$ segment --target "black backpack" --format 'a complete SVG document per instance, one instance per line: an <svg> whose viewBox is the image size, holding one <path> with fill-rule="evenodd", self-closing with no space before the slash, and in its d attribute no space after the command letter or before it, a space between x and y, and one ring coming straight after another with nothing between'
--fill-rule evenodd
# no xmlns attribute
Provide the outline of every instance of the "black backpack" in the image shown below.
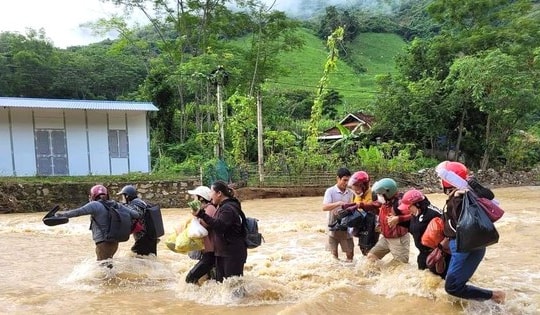
<svg viewBox="0 0 540 315"><path fill-rule="evenodd" d="M251 249L259 247L264 241L264 238L260 232L259 234L258 225L258 219L250 217L246 217L243 211L239 208L239 212L245 232L245 242L247 249Z"/></svg>
<svg viewBox="0 0 540 315"><path fill-rule="evenodd" d="M156 204L157 205L151 205L149 203L145 210L144 214L145 230L148 236L154 238L158 238L164 235L164 228L161 211L160 209L160 205Z"/></svg>
<svg viewBox="0 0 540 315"><path fill-rule="evenodd" d="M130 236L132 227L132 219L130 213L122 206L118 203L110 201L99 200L99 202L107 209L109 218L109 222L108 227L106 231L102 230L102 232L105 238L105 241L111 241L124 242L128 240ZM92 216L93 224L98 224Z"/></svg>

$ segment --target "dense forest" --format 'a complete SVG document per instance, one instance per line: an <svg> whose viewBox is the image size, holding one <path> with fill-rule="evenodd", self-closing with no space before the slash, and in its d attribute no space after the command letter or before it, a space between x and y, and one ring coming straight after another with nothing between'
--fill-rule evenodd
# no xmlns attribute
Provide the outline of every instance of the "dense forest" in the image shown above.
<svg viewBox="0 0 540 315"><path fill-rule="evenodd" d="M56 49L42 30L31 30L26 34L0 33L0 96L79 99L140 100L153 102L160 110L151 117L152 164L154 172L197 172L199 167L212 168L222 159L231 169L245 170L257 163L266 173L283 172L294 175L309 170L333 170L340 165L376 171L382 168L407 171L432 166L450 153L477 168L529 169L536 166L540 158L540 1L522 0L393 0L347 1L329 6L326 1L299 1L294 12L277 11L264 2L253 0L160 1L104 0L125 8L127 17L132 10L142 11L148 18L148 24L131 28L121 16L92 23L95 32L118 31L118 38L84 46ZM333 143L318 142L321 131L337 124L344 114L361 111L376 118L373 128L367 132L353 134L339 125L343 138ZM391 55L381 52L388 43Z"/></svg>

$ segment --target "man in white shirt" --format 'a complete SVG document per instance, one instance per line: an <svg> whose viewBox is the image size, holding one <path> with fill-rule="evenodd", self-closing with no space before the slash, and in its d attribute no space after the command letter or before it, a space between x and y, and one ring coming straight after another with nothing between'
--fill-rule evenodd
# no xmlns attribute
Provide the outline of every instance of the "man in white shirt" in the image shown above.
<svg viewBox="0 0 540 315"><path fill-rule="evenodd" d="M325 192L323 201L322 210L328 212L328 241L327 248L331 251L333 256L338 260L338 243L341 247L342 251L346 253L347 261L352 261L354 254L354 245L352 237L347 230L335 230L336 222L336 216L344 204L348 204L352 202L354 197L354 193L346 187L351 176L351 172L346 168L340 168L337 172L337 184L328 188Z"/></svg>

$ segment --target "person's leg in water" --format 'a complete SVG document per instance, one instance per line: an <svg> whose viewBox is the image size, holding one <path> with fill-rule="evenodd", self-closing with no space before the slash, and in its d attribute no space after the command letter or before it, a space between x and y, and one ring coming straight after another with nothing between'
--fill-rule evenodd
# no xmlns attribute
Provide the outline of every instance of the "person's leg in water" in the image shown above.
<svg viewBox="0 0 540 315"><path fill-rule="evenodd" d="M354 257L354 242L352 238L349 238L342 240L341 243L340 242L342 250L346 253L346 258L348 262L352 262Z"/></svg>
<svg viewBox="0 0 540 315"><path fill-rule="evenodd" d="M471 285L467 285L467 283L474 273L485 255L485 248L466 253L458 252L455 239L452 239L449 244L452 254L448 270L445 281L445 289L448 294L465 299L480 300L492 300L497 303L503 303L505 299L505 293L502 291L493 291L481 288Z"/></svg>
<svg viewBox="0 0 540 315"><path fill-rule="evenodd" d="M205 252L197 263L188 273L185 280L188 283L198 283L199 279L205 275L208 275L214 266L215 264L215 257L213 252Z"/></svg>
<svg viewBox="0 0 540 315"><path fill-rule="evenodd" d="M97 258L97 261L101 261L109 259L112 259L115 253L117 252L118 248L118 242L110 242L102 241L104 242L100 242L96 243L96 246L95 250ZM112 268L113 266L110 262L106 265L108 268Z"/></svg>
<svg viewBox="0 0 540 315"><path fill-rule="evenodd" d="M139 255L148 255L153 254L157 256L157 240L147 234L145 234L138 238L137 238L134 244L131 248L131 251Z"/></svg>
<svg viewBox="0 0 540 315"><path fill-rule="evenodd" d="M338 254L338 242L334 237L330 236L328 238L328 247L333 256L336 260L339 259Z"/></svg>

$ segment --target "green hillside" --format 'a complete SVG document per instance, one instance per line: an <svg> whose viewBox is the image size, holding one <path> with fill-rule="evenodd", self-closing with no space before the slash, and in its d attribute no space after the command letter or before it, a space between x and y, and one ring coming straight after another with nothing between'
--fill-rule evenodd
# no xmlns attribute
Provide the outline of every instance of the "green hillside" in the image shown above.
<svg viewBox="0 0 540 315"><path fill-rule="evenodd" d="M361 35L352 43L350 57L356 64L360 64L368 71L356 74L354 69L342 60L339 61L337 68L330 76L330 86L344 96L344 111L351 111L360 109L374 97L376 91L375 82L375 77L380 74L391 73L395 72L394 56L403 49L405 43L398 35L383 33L366 33ZM314 91L321 77L328 54L325 44L310 31L305 29L300 32L304 38L305 44L303 50L285 53L281 56L281 61L289 71L287 75L277 79L271 83L282 89L296 90L301 89Z"/></svg>

